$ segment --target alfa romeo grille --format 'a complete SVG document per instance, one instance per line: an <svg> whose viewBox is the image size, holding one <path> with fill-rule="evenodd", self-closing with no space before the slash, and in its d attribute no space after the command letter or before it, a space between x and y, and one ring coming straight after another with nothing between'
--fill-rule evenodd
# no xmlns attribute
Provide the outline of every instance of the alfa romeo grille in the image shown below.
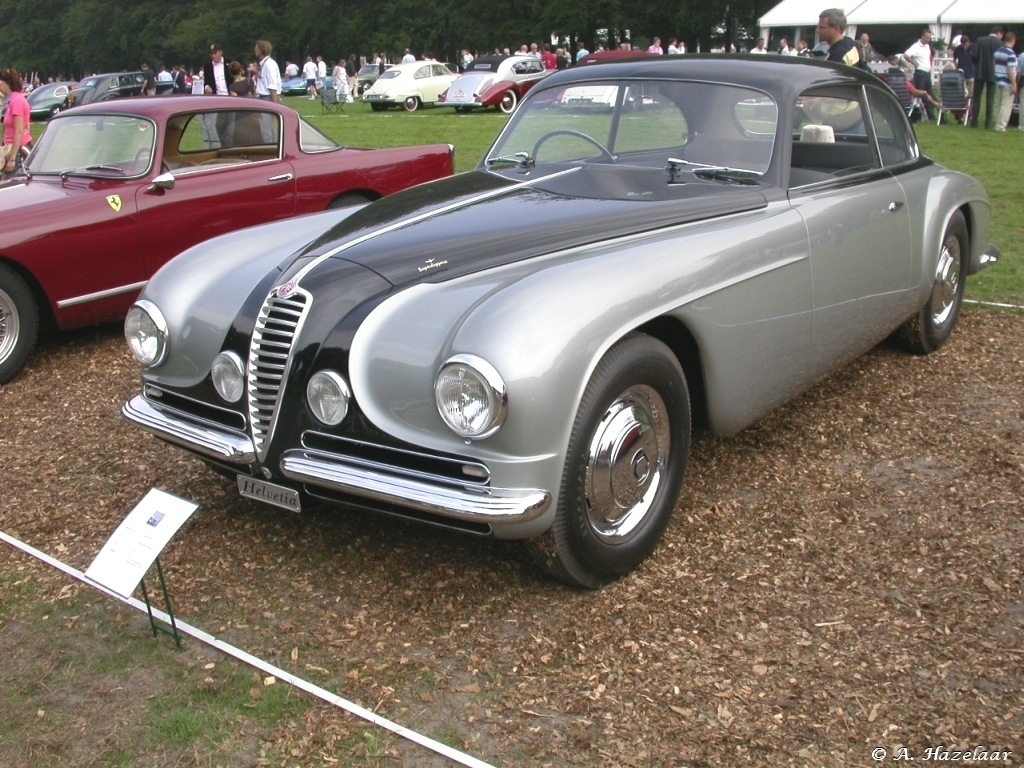
<svg viewBox="0 0 1024 768"><path fill-rule="evenodd" d="M282 297L277 294L284 291L280 288L271 292L264 304L257 319L250 346L248 373L248 406L250 426L257 454L261 460L265 457L266 447L274 427L289 365L291 349L309 302L309 295L300 290L293 290Z"/></svg>

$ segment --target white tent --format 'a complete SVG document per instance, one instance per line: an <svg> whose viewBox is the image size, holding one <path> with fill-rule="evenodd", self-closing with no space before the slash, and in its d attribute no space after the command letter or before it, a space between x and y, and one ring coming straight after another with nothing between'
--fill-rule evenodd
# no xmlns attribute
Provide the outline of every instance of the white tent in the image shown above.
<svg viewBox="0 0 1024 768"><path fill-rule="evenodd" d="M783 0L759 19L760 35L770 40L772 28L797 29L799 35L803 29L811 30L806 39L811 42L820 12L826 8L839 7L845 11L848 23L847 34L856 38L858 25L913 25L928 26L936 38L950 39L953 29L969 25L1024 24L1024 3L1019 0L905 0L899 3L892 0L851 0L845 6L841 0L830 4L830 0Z"/></svg>

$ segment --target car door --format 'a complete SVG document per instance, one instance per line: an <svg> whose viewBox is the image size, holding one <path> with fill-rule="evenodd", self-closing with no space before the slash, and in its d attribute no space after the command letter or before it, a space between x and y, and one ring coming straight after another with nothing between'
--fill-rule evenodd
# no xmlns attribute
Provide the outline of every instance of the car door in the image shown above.
<svg viewBox="0 0 1024 768"><path fill-rule="evenodd" d="M292 216L295 212L296 179L293 165L282 157L283 119L278 113L256 107L229 111L215 111L173 116L167 123L160 157L164 180L139 191L137 202L149 275L171 258L192 245L227 232Z"/></svg>
<svg viewBox="0 0 1024 768"><path fill-rule="evenodd" d="M885 337L909 312L912 255L910 214L905 191L882 162L876 141L876 134L860 88L851 86L804 93L798 101L793 136L789 200L800 214L807 230L811 258L813 321L813 362L819 375L857 355Z"/></svg>
<svg viewBox="0 0 1024 768"><path fill-rule="evenodd" d="M454 79L454 75L442 64L436 63L431 63L418 70L416 74L422 101L426 103L432 103L437 102L442 92L448 88Z"/></svg>

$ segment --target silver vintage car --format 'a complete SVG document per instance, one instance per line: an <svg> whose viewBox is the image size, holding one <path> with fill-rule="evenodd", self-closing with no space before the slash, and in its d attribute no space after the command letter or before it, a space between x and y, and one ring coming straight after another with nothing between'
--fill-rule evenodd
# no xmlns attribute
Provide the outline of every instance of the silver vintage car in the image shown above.
<svg viewBox="0 0 1024 768"><path fill-rule="evenodd" d="M153 277L126 320L126 339L144 369L142 391L122 409L129 421L232 476L244 496L299 512L315 500L391 513L473 534L526 540L538 564L568 584L594 589L632 570L653 552L680 498L694 423L720 434L736 432L892 334L914 353L927 354L947 342L956 323L967 276L996 261L999 252L988 243L990 206L980 183L922 156L905 114L885 83L858 69L791 58L712 55L623 60L551 74L532 89L475 171L412 188L359 208L246 230L209 241L182 254Z"/></svg>

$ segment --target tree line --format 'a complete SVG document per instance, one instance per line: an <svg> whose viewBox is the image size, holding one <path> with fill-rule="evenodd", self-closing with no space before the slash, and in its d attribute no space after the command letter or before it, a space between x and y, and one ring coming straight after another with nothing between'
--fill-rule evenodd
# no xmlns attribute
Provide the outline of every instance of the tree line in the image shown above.
<svg viewBox="0 0 1024 768"><path fill-rule="evenodd" d="M228 59L251 60L256 39L268 39L280 64L319 55L332 62L353 53L361 57L378 51L395 61L407 47L418 55L428 50L439 60L454 61L463 47L483 53L531 42L543 44L556 37L574 51L578 41L593 51L599 43L611 48L624 41L643 48L657 35L664 43L676 36L692 51L727 44L731 29L754 29L757 18L772 7L776 0L521 0L274 0L202 0L0 0L0 66L47 76L79 77L90 73L136 69L142 61L154 68L182 64L196 68L206 61L210 43L221 44Z"/></svg>

